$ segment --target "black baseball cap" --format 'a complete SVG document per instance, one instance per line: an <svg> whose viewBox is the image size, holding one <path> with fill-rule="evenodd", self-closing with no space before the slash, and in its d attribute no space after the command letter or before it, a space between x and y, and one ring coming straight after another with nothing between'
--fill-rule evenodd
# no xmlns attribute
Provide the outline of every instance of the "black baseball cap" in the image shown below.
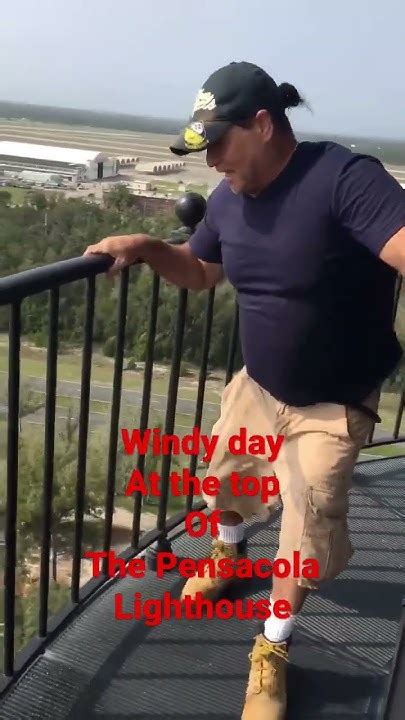
<svg viewBox="0 0 405 720"><path fill-rule="evenodd" d="M209 144L217 142L228 129L232 125L252 118L259 110L264 109L274 112L282 112L281 100L277 84L263 69L254 64L244 61L233 62L215 71L207 80L198 92L190 120L174 143L170 146L170 150L177 155L184 155L205 150Z"/></svg>

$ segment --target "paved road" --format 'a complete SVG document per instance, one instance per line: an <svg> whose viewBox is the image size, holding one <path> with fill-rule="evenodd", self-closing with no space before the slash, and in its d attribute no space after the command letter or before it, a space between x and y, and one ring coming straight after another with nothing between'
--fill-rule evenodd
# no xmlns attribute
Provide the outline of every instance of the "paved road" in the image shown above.
<svg viewBox="0 0 405 720"><path fill-rule="evenodd" d="M81 384L73 381L59 381L57 385L57 395L69 397L80 400ZM112 386L91 383L90 399L111 403L112 391ZM121 395L121 408L125 403L131 408L140 408L142 403L142 390L131 390L123 389ZM178 413L190 415L190 426L195 414L196 401L178 397L176 409ZM152 394L151 399L150 410L159 413L164 420L167 403L167 395ZM90 415L90 421L91 427L104 426L109 417L109 413L91 410ZM214 420L218 417L220 407L219 402L215 403L206 401L205 406L205 417ZM25 417L23 423L43 424L46 410L42 408L36 412ZM46 385L45 378L28 377L28 381L31 388L45 393ZM67 416L67 408L58 406L57 411L57 419L63 422Z"/></svg>
<svg viewBox="0 0 405 720"><path fill-rule="evenodd" d="M59 381L57 385L57 395L66 396L80 400L80 383L73 381ZM90 399L111 403L112 391L111 386L92 383L91 388ZM121 398L121 408L125 402L131 408L140 408L142 401L142 391L122 389ZM190 427L194 418L196 401L178 397L176 409L178 413L190 416ZM164 420L167 404L167 395L152 394L151 398L150 411L156 411ZM91 410L90 415L90 428L102 427L109 419L109 413ZM204 417L211 421L215 421L219 415L220 406L219 399L217 403L205 401L204 406ZM44 424L45 410L43 408L24 418L23 423ZM46 379L27 376L31 388L45 393ZM383 440L392 437L392 428L386 429L376 426L373 441ZM67 408L57 405L57 416L58 424L63 425L67 415ZM7 408L0 408L0 414L7 415ZM187 427L178 424L177 427Z"/></svg>
<svg viewBox="0 0 405 720"><path fill-rule="evenodd" d="M57 394L80 399L81 383L74 381L59 381L57 384ZM91 400L111 402L112 392L112 386L92 383L90 395ZM139 405L142 400L142 390L132 390L122 389L122 399L131 404ZM177 412L194 414L195 409L195 400L191 400L179 397L177 403ZM40 378L28 376L30 387L39 391L45 392L46 384L45 378ZM152 403L161 409L165 409L167 401L167 395L157 394L152 394ZM204 403L216 414L219 403L219 399L217 403L207 402Z"/></svg>

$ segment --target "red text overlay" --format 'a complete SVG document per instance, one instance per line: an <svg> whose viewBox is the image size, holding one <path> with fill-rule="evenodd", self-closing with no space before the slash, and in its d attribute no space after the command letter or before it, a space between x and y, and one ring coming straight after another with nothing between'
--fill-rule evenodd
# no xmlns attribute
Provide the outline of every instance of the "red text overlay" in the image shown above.
<svg viewBox="0 0 405 720"><path fill-rule="evenodd" d="M178 455L182 453L186 455L199 455L204 450L202 461L208 463L211 459L219 441L219 435L206 435L201 433L199 427L194 427L191 434L185 435L181 438L175 434L171 435L162 433L160 428L147 429L143 433L138 429L132 429L131 433L127 428L120 429L125 453L131 456L136 451L141 455L146 455L149 451L154 455ZM230 436L227 442L227 448L232 455L246 455L267 456L268 462L274 462L278 457L284 436L260 435L247 436L247 428L241 427L239 432Z"/></svg>
<svg viewBox="0 0 405 720"><path fill-rule="evenodd" d="M156 564L156 576L161 579L168 573L175 570L184 578L190 578L194 576L227 579L236 577L242 579L257 577L264 579L271 577L284 578L288 577L314 579L319 578L319 565L314 559L305 559L301 561L300 553L296 550L293 554L292 562L281 558L274 559L274 563L265 557L254 561L248 558L240 558L236 560L225 558L215 561L211 558L198 559L186 558L180 559L170 552L162 552L157 555ZM133 558L126 566L124 559L116 557L114 551L106 552L89 551L84 554L85 558L92 560L93 565L92 569L94 577L99 577L102 571L102 560L107 559L106 570L109 577L119 576L124 577L128 575L136 579L143 578L147 570L144 557Z"/></svg>
<svg viewBox="0 0 405 720"><path fill-rule="evenodd" d="M227 619L233 617L242 620L254 619L265 620L272 615L284 620L292 614L288 600L278 600L271 604L269 600L235 600L222 599L215 601L206 599L198 591L195 598L188 596L181 600L173 598L165 591L162 598L142 598L141 592L135 592L131 601L126 600L126 608L122 593L117 592L114 599L114 612L117 620L144 620L145 624L153 626L173 617L190 619L213 618ZM181 438L176 435L162 434L160 428L147 429L143 433L138 429L120 429L125 453L142 455L202 455L203 462L210 463L215 452L240 456L253 455L271 463L277 459L284 439L283 435L249 435L244 427L224 440L217 435L203 435L197 426ZM246 557L214 559L210 557L201 559L179 558L172 552L157 552L155 569L156 576L161 579L175 570L182 577L188 579L194 577L226 580L234 578L241 579L257 577L263 579L274 577L283 579L289 577L315 580L319 578L319 564L314 558L302 558L297 550L289 560L280 558L273 559L263 558L254 561ZM161 494L161 476L155 471L146 476L135 468L127 483L125 495L160 496L217 496L220 492L224 481L234 497L258 496L263 504L281 493L278 480L272 473L257 477L233 471L226 479L220 479L213 475L207 475L201 480L187 469L171 472ZM92 561L92 573L95 578L105 573L110 577L131 577L135 580L141 580L150 572L143 557L136 557L127 562L112 552L89 551L83 557ZM209 532L212 537L218 537L222 511L215 510L209 514L198 511L190 511L185 519L185 530L192 538L199 538Z"/></svg>
<svg viewBox="0 0 405 720"><path fill-rule="evenodd" d="M279 494L279 483L276 476L262 476L258 478L251 476L244 476L235 471L230 474L229 480L231 492L235 497L260 495L261 500L264 504L271 498ZM202 481L196 476L190 475L188 468L183 470L181 474L176 471L171 472L169 478L169 493L176 497L184 495L188 496L191 490L196 495L205 494L209 496L215 496L219 494L222 482L215 476L206 476ZM125 489L125 495L130 496L136 492L146 495L160 496L160 476L156 471L150 472L147 481L139 470L134 470Z"/></svg>
<svg viewBox="0 0 405 720"><path fill-rule="evenodd" d="M159 625L164 620L168 620L173 617L177 620L184 618L192 620L207 618L229 619L234 616L239 620L247 620L254 619L265 620L272 615L280 619L287 619L291 614L291 607L287 600L278 600L271 604L269 600L262 599L255 602L249 598L245 601L238 599L233 602L226 599L221 599L215 602L203 598L201 593L196 593L196 598L186 597L182 600L172 598L169 592L165 592L162 599L142 599L141 593L134 593L132 605L124 607L124 599L122 593L117 593L114 598L115 606L115 619L120 620L139 620L143 619L146 625L151 626Z"/></svg>

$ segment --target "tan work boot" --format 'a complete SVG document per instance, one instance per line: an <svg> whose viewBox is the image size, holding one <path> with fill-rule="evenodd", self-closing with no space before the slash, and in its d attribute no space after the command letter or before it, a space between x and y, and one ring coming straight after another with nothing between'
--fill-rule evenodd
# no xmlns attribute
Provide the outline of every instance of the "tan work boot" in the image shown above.
<svg viewBox="0 0 405 720"><path fill-rule="evenodd" d="M285 720L287 697L286 678L287 674L288 642L272 643L261 634L256 637L253 649L249 656L251 667L246 694L245 703L241 720Z"/></svg>
<svg viewBox="0 0 405 720"><path fill-rule="evenodd" d="M201 593L203 598L212 600L219 596L231 582L239 578L233 577L225 579L219 576L210 577L210 570L208 562L205 566L204 576L200 578L197 574L188 579L182 590L181 597L181 601L187 596L191 596L194 600L197 592ZM212 543L212 549L210 557L215 563L215 576L219 572L218 565L219 560L229 558L235 561L246 556L246 550L247 544L245 539L236 546L227 545L223 540L215 539Z"/></svg>

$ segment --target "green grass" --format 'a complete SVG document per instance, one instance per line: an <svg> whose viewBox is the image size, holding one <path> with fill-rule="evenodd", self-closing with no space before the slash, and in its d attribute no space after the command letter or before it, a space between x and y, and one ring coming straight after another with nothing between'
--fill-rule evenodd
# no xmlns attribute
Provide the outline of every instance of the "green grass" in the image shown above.
<svg viewBox="0 0 405 720"><path fill-rule="evenodd" d="M168 502L168 517L169 517L185 509L186 496L174 497L169 495ZM134 497L116 497L115 502L115 506L117 507L123 508L133 513L134 503ZM158 509L159 497L154 497L150 503L145 502L142 508L144 512L149 512L157 515Z"/></svg>
<svg viewBox="0 0 405 720"><path fill-rule="evenodd" d="M79 398L76 398L64 396L57 396L56 403L57 408L64 408L68 409L70 407L75 411L79 411L80 407L80 402ZM96 400L90 400L90 412L97 412L104 413L108 415L111 410L111 404L107 402Z"/></svg>
<svg viewBox="0 0 405 720"><path fill-rule="evenodd" d="M364 454L371 455L389 457L399 456L400 455L405 454L404 446L396 444L397 445L392 445L378 446L374 448L364 448Z"/></svg>
<svg viewBox="0 0 405 720"><path fill-rule="evenodd" d="M395 420L399 405L400 396L398 391L394 393L382 392L378 411L382 421L379 426L387 429L392 432L394 430ZM405 432L405 414L402 419L401 426L402 433Z"/></svg>
<svg viewBox="0 0 405 720"><path fill-rule="evenodd" d="M59 409L63 408L67 409L71 408L74 413L80 412L80 398L71 396L57 395L56 400L56 408ZM109 414L111 410L111 403L98 400L90 400L90 412L99 412L105 414ZM45 394L38 391L32 391L33 398L39 401L45 401Z"/></svg>
<svg viewBox="0 0 405 720"><path fill-rule="evenodd" d="M179 181L175 182L171 181L161 181L154 185L158 192L167 193L171 192L179 194L184 191L180 190L179 192L179 182L181 181L181 177L179 177ZM195 192L200 194L206 197L208 190L208 183L185 183L188 192Z"/></svg>
<svg viewBox="0 0 405 720"><path fill-rule="evenodd" d="M4 458L6 457L7 443L7 423L6 419L0 418L0 459Z"/></svg>
<svg viewBox="0 0 405 720"><path fill-rule="evenodd" d="M156 188L158 192L169 192L178 191L179 184L180 180L177 182L169 182L162 181L158 183L153 183L153 187L157 187Z"/></svg>
<svg viewBox="0 0 405 720"><path fill-rule="evenodd" d="M21 346L21 381L26 384L29 375L44 378L46 374L46 349ZM382 421L376 428L391 434L394 428L399 401L399 393L391 393L384 391L381 396L379 411ZM59 354L58 363L58 380L70 380L81 383L81 354L73 352ZM94 351L92 373L92 384L102 384L110 387L112 395L113 362ZM216 404L214 415L204 412L201 427L201 432L209 434L215 421L219 417L220 405L220 395L223 385L209 381L205 395L205 400ZM196 400L198 375L180 378L178 398ZM176 412L174 431L181 437L190 432L194 424L194 405L191 414ZM143 386L143 372L125 371L123 375L123 389L142 391ZM0 374L0 385L5 385L7 378L8 358L8 337L4 333L0 338L0 371L3 371L3 378ZM167 397L169 378L169 371L164 377L154 377L152 384L152 395ZM79 413L80 401L79 397L69 397L65 395L57 395L57 408L67 408L71 406L75 415ZM108 430L108 419L111 408L111 402L90 400L90 411L104 413L106 417L104 431ZM166 414L152 403L150 407L148 427L154 427L159 421L164 423ZM0 461L6 458L7 433L6 422L4 416L0 421ZM383 446L366 450L367 454L376 455L393 456L399 454L399 448L394 446ZM121 422L130 426L132 416L136 419L131 403L126 401L121 404ZM30 432L43 432L43 427L35 425L25 425L23 419L23 427L29 427ZM179 458L181 467L189 466L190 457ZM400 428L400 433L405 433L405 415ZM3 474L5 469L0 467Z"/></svg>
<svg viewBox="0 0 405 720"><path fill-rule="evenodd" d="M189 191L198 193L206 197L207 195L208 189L208 185L206 184L190 184L187 186L187 190Z"/></svg>
<svg viewBox="0 0 405 720"><path fill-rule="evenodd" d="M28 191L23 188L12 187L8 186L3 189L11 194L12 202L14 205L24 204L25 199ZM2 190L0 188L0 194Z"/></svg>

